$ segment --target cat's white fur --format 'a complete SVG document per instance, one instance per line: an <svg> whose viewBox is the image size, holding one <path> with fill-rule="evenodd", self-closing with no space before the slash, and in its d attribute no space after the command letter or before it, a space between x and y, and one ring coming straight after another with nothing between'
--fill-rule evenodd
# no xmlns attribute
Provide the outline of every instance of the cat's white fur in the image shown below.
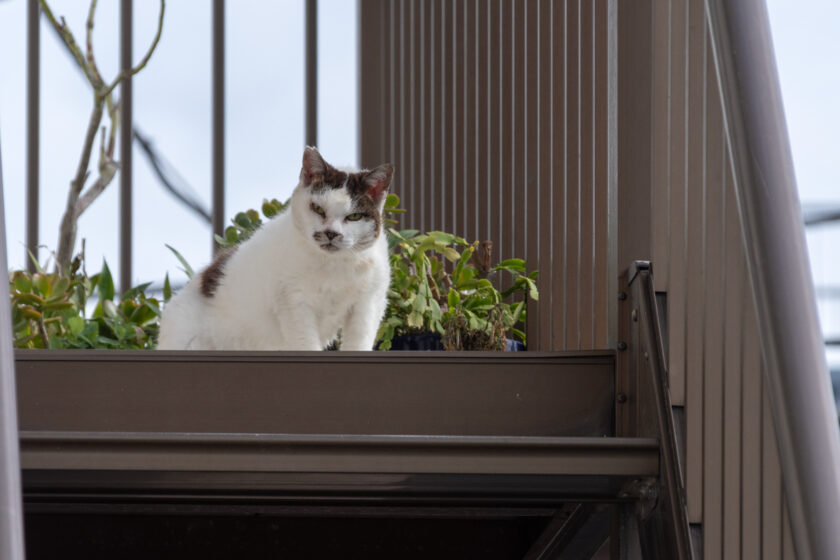
<svg viewBox="0 0 840 560"><path fill-rule="evenodd" d="M307 148L300 182L294 191L288 208L266 224L232 254L223 267L223 274L211 298L202 293L200 273L165 305L157 349L232 350L321 350L341 332L341 350L372 350L379 325L384 312L390 276L387 242L378 221L373 225L370 220L347 221L346 216L354 212L353 201L345 188L314 190L307 185L307 157L323 161L313 148ZM386 193L392 172L391 165L374 169L385 182ZM320 233L327 230L339 233L330 243L336 248L323 247L325 240ZM376 202L381 216L385 192L378 192ZM312 203L323 209L324 217L313 210Z"/></svg>

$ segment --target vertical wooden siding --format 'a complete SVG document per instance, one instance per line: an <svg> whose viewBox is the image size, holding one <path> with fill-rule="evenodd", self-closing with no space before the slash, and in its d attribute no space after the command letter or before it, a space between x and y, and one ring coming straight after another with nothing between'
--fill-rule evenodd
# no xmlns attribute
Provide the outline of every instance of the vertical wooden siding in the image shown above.
<svg viewBox="0 0 840 560"><path fill-rule="evenodd" d="M455 232L469 239L493 241L494 260L524 257L530 269L539 269L540 301L529 304L529 348L546 350L607 348L611 341L610 308L614 304L617 269L608 259L610 251L608 195L608 63L607 0L395 0L391 2L361 0L361 164L371 166L387 160L398 166L394 188L408 210L402 227Z"/></svg>
<svg viewBox="0 0 840 560"><path fill-rule="evenodd" d="M651 121L651 246L657 290L667 293L669 361L673 402L686 406L687 430L687 497L691 522L702 523L704 558L760 558L793 559L774 433L763 385L755 309L747 276L740 220L738 214L713 58L703 0L655 0L650 4L653 27L650 58L652 62Z"/></svg>

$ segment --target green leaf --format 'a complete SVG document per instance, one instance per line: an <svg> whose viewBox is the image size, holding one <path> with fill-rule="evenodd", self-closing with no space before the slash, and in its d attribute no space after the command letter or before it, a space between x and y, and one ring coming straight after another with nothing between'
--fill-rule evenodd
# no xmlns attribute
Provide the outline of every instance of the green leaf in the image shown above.
<svg viewBox="0 0 840 560"><path fill-rule="evenodd" d="M458 251L451 247L447 247L442 250L442 252L445 258L451 262L456 262L460 259L461 255Z"/></svg>
<svg viewBox="0 0 840 560"><path fill-rule="evenodd" d="M66 277L61 277L53 284L52 289L53 297L59 297L65 295L65 294L70 286L70 279Z"/></svg>
<svg viewBox="0 0 840 560"><path fill-rule="evenodd" d="M505 270L514 271L522 273L526 272L526 267L524 259L512 258L514 259L508 259L501 262L496 265L492 270Z"/></svg>
<svg viewBox="0 0 840 560"><path fill-rule="evenodd" d="M251 221L248 215L244 212L237 213L233 219L234 223L239 226L246 229L251 227Z"/></svg>
<svg viewBox="0 0 840 560"><path fill-rule="evenodd" d="M85 329L85 320L80 317L71 317L66 320L68 328L74 336L78 336L82 334Z"/></svg>
<svg viewBox="0 0 840 560"><path fill-rule="evenodd" d="M44 272L43 268L42 268L37 259L31 250L27 250L29 256L35 267L36 271L43 274Z"/></svg>
<svg viewBox="0 0 840 560"><path fill-rule="evenodd" d="M460 305L461 301L460 296L457 291L452 288L450 288L448 296L448 304L450 309L455 309Z"/></svg>
<svg viewBox="0 0 840 560"><path fill-rule="evenodd" d="M169 277L167 271L165 278L163 288L163 292L164 302L168 302L172 296L172 290Z"/></svg>
<svg viewBox="0 0 840 560"><path fill-rule="evenodd" d="M272 218L278 213L277 209L273 204L266 200L264 200L261 208L263 215L268 218Z"/></svg>
<svg viewBox="0 0 840 560"><path fill-rule="evenodd" d="M25 272L21 271L16 271L13 278L13 283L16 290L23 293L28 293L32 291L32 280Z"/></svg>
<svg viewBox="0 0 840 560"><path fill-rule="evenodd" d="M439 231L432 231L427 233L436 241L448 245L456 242L457 237L455 235Z"/></svg>
<svg viewBox="0 0 840 560"><path fill-rule="evenodd" d="M98 284L98 288L100 296L100 300L113 300L114 296L114 287L112 275L108 267L107 263L103 258L103 265Z"/></svg>
<svg viewBox="0 0 840 560"><path fill-rule="evenodd" d="M104 316L112 319L118 317L119 315L118 309L115 303L111 299L106 299L102 304L102 308Z"/></svg>
<svg viewBox="0 0 840 560"><path fill-rule="evenodd" d="M45 297L49 297L51 290L51 283L50 279L47 274L41 273L36 273L33 277L33 283L36 290L41 296Z"/></svg>
<svg viewBox="0 0 840 560"><path fill-rule="evenodd" d="M182 255L175 249L171 245L166 244L165 246L175 255L184 268L184 272L186 273L187 277L191 279L193 277L194 273L193 269Z"/></svg>

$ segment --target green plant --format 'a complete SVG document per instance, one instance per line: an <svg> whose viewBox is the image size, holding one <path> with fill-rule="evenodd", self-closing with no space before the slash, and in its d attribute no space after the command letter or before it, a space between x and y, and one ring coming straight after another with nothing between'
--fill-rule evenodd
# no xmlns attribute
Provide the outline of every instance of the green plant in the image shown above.
<svg viewBox="0 0 840 560"><path fill-rule="evenodd" d="M508 259L485 271L474 257L480 242L469 243L465 239L449 233L436 231L421 234L416 230L397 231L390 228L392 281L388 294L388 305L378 333L381 350L390 349L392 338L396 335L424 332L444 334L458 332L471 333L475 338L475 331L497 333L489 338L494 342L508 332L526 343L526 335L515 326L526 318L526 297L537 300L539 296L535 281L538 272L527 273L523 259ZM509 287L500 292L490 280L505 274L512 280ZM516 295L524 296L520 301L514 301Z"/></svg>
<svg viewBox="0 0 840 560"><path fill-rule="evenodd" d="M214 236L217 243L222 247L230 247L242 243L253 235L263 224L260 213L253 209L237 213L231 221L232 225L227 227L224 232L224 238L218 234ZM263 216L267 219L271 219L287 208L289 201L281 202L276 199L268 200L264 198L261 208Z"/></svg>
<svg viewBox="0 0 840 560"><path fill-rule="evenodd" d="M116 298L112 275L105 261L99 273L88 277L83 268L83 257L79 254L62 274L45 272L40 265L33 274L21 270L10 272L10 293L15 346L19 348L78 348L151 349L158 332L161 302L145 293L150 284L144 284L126 291L121 298ZM98 297L89 317L87 311L94 294ZM167 275L164 288L165 294L169 284Z"/></svg>

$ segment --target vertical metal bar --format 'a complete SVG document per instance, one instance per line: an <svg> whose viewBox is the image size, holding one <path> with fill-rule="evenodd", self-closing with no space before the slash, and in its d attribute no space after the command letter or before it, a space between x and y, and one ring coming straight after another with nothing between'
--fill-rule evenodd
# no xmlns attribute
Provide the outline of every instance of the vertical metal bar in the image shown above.
<svg viewBox="0 0 840 560"><path fill-rule="evenodd" d="M27 7L27 117L26 156L26 183L27 187L26 198L26 250L38 258L39 230L39 138L40 116L40 8L37 0L29 0ZM26 253L25 261L30 272L35 272L35 264Z"/></svg>
<svg viewBox="0 0 840 560"><path fill-rule="evenodd" d="M225 201L225 51L225 0L213 0L212 46L212 155L213 159L212 170L212 222L213 234L222 235L224 227ZM212 240L213 252L217 250L217 244Z"/></svg>
<svg viewBox="0 0 840 560"><path fill-rule="evenodd" d="M744 0L740 2L706 1L706 15L711 34L714 58L734 169L736 193L747 255L748 270L756 306L765 375L781 462L784 488L798 558L835 558L840 547L840 534L835 526L840 515L840 437L818 317L798 196L766 6L763 0Z"/></svg>
<svg viewBox="0 0 840 560"><path fill-rule="evenodd" d="M23 517L21 498L20 470L15 378L12 343L13 337L10 305L8 296L0 299L0 560L24 560ZM4 203L3 198L2 163L0 163L0 266L4 271L8 270Z"/></svg>
<svg viewBox="0 0 840 560"><path fill-rule="evenodd" d="M123 292L131 287L132 273L132 146L133 121L132 79L129 75L120 85L120 108L121 114L120 147L120 290ZM132 66L133 0L122 0L120 11L120 66L122 72L129 72Z"/></svg>
<svg viewBox="0 0 840 560"><path fill-rule="evenodd" d="M318 87L317 77L318 69L317 34L318 30L317 17L317 0L306 0L306 16L305 20L306 36L306 59L305 63L306 81L305 97L306 101L306 146L317 146L317 123Z"/></svg>

